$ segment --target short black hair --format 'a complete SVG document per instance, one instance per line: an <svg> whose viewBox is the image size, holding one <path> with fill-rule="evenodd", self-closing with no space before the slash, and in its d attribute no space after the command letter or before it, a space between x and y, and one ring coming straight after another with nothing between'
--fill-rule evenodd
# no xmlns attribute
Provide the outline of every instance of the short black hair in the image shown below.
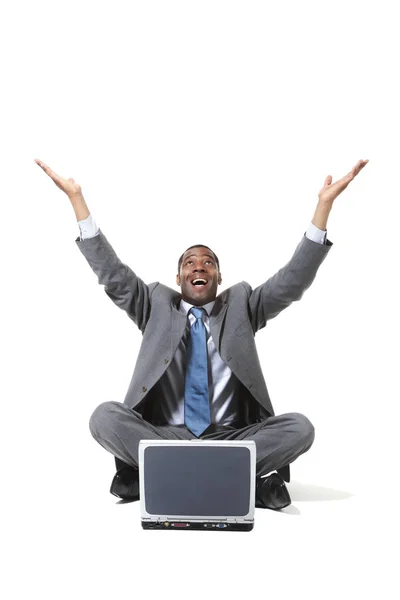
<svg viewBox="0 0 400 600"><path fill-rule="evenodd" d="M212 253L215 259L218 268L218 272L220 269L219 260L217 256L213 251L212 249L207 246L203 244L197 244L191 246L185 250L179 259L178 264L178 274L179 274L184 255L187 251L193 248L200 247L204 247L210 250Z"/></svg>

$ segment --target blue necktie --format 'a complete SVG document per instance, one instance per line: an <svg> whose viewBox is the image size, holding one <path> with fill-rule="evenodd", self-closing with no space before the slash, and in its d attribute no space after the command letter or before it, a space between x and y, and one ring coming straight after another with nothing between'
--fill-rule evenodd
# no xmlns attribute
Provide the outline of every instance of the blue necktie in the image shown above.
<svg viewBox="0 0 400 600"><path fill-rule="evenodd" d="M197 318L191 327L185 382L184 407L184 420L186 427L199 437L210 424L210 413L208 383L207 350L206 337L206 329L202 317L205 309L192 307L189 311Z"/></svg>

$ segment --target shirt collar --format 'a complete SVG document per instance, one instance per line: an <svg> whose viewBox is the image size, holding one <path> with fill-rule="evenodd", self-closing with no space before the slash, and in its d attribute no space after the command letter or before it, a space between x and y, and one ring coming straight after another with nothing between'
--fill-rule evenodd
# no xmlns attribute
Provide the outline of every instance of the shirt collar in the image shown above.
<svg viewBox="0 0 400 600"><path fill-rule="evenodd" d="M192 305L181 299L179 307L181 312L183 312L187 314L189 311L194 305ZM204 308L208 316L210 315L212 310L215 303L215 299L214 301L208 303L203 306L197 308Z"/></svg>

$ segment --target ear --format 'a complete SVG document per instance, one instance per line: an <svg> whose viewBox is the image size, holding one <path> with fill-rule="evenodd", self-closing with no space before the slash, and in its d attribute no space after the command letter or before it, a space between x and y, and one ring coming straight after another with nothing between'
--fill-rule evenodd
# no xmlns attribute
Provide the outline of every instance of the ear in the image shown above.
<svg viewBox="0 0 400 600"><path fill-rule="evenodd" d="M179 287L181 283L181 282L179 274L177 274L176 277L176 283Z"/></svg>
<svg viewBox="0 0 400 600"><path fill-rule="evenodd" d="M220 272L218 276L218 285L221 285L222 281L222 277Z"/></svg>

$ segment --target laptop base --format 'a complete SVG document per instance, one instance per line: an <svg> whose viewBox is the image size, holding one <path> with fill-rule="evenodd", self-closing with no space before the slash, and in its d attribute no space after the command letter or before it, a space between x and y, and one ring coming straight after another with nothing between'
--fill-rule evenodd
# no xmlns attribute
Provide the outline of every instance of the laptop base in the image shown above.
<svg viewBox="0 0 400 600"><path fill-rule="evenodd" d="M182 530L189 530L222 531L252 531L255 522L245 523L224 523L196 522L170 521L161 522L156 521L148 522L142 520L142 529Z"/></svg>

